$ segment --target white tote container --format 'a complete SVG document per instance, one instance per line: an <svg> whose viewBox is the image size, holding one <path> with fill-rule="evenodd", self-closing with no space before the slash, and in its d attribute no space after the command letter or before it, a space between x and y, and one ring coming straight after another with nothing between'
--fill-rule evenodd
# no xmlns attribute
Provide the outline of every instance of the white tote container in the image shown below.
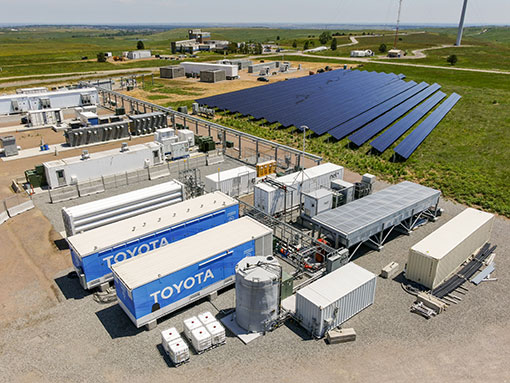
<svg viewBox="0 0 510 383"><path fill-rule="evenodd" d="M206 326L207 331L210 333L212 346L220 345L221 344L225 343L226 339L225 329L224 328L219 322L215 321L210 323Z"/></svg>
<svg viewBox="0 0 510 383"><path fill-rule="evenodd" d="M200 353L212 347L212 342L210 333L206 329L205 327L200 327L191 331L191 342L196 352Z"/></svg>
<svg viewBox="0 0 510 383"><path fill-rule="evenodd" d="M178 365L187 361L190 357L189 349L187 345L182 338L178 338L169 345L169 349L168 354L170 358L175 365Z"/></svg>
<svg viewBox="0 0 510 383"><path fill-rule="evenodd" d="M209 324L213 322L216 322L216 318L209 312L205 312L198 315L198 319L199 319L203 326L207 326Z"/></svg>
<svg viewBox="0 0 510 383"><path fill-rule="evenodd" d="M169 345L174 341L181 338L179 333L175 327L173 327L168 329L161 332L161 339L162 345L166 352L169 353Z"/></svg>
<svg viewBox="0 0 510 383"><path fill-rule="evenodd" d="M184 320L183 322L184 332L186 337L191 340L191 332L196 329L202 327L202 325L199 319L195 316L192 317Z"/></svg>

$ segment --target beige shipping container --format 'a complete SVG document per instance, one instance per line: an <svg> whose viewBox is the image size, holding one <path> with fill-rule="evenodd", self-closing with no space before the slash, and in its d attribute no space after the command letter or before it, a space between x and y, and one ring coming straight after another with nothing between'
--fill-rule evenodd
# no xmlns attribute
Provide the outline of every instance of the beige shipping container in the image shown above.
<svg viewBox="0 0 510 383"><path fill-rule="evenodd" d="M495 215L470 208L468 208L419 242L410 249L406 272L406 278L433 290L445 280L465 261L485 244L490 238Z"/></svg>

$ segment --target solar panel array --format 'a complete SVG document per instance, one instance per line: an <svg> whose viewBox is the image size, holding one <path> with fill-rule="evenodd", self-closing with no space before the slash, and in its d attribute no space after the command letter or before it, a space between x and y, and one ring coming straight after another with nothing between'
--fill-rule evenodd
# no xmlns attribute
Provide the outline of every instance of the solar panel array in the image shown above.
<svg viewBox="0 0 510 383"><path fill-rule="evenodd" d="M391 127L370 143L378 152L383 152L409 130L441 101L446 96L438 90L442 87L437 84L430 85L424 82L404 81L405 75L341 69L310 76L303 77L200 99L196 102L205 105L259 119L264 119L271 123L279 123L283 126L294 126L301 130L304 125L318 135L327 133L338 140L349 136L349 140L359 147L389 127ZM399 150L405 154L417 143L416 147L410 151L409 156L452 107L443 109L446 111L436 124L429 122L427 126L419 130L426 135L420 140L421 134L415 133L414 138Z"/></svg>

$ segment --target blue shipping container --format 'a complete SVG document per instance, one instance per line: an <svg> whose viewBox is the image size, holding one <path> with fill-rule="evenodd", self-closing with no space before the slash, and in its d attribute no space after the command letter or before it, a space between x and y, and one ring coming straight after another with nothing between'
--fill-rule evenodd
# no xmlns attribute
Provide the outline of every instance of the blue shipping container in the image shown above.
<svg viewBox="0 0 510 383"><path fill-rule="evenodd" d="M80 282L85 289L89 289L112 280L111 266L116 263L150 251L233 220L239 218L239 206L236 200L220 192L214 192L194 199L185 201L117 222L75 235L68 238L73 265L80 278Z"/></svg>
<svg viewBox="0 0 510 383"><path fill-rule="evenodd" d="M235 282L235 266L243 258L256 255L267 256L272 254L272 230L249 217L244 217L166 246L143 256L120 262L112 267L119 304L137 327L153 322L159 318Z"/></svg>

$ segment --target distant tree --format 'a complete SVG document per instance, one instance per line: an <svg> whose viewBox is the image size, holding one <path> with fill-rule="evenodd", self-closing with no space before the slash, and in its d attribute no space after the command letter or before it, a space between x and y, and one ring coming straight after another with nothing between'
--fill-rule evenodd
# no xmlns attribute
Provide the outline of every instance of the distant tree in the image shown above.
<svg viewBox="0 0 510 383"><path fill-rule="evenodd" d="M176 42L171 42L171 52L172 54L176 54L177 53L177 49Z"/></svg>
<svg viewBox="0 0 510 383"><path fill-rule="evenodd" d="M330 32L325 31L320 34L319 39L320 43L324 45L325 44L332 38Z"/></svg>
<svg viewBox="0 0 510 383"><path fill-rule="evenodd" d="M363 32L362 35L365 36L366 34L366 32Z"/></svg>
<svg viewBox="0 0 510 383"><path fill-rule="evenodd" d="M280 41L280 36L279 35L277 36L276 37L277 42L279 39Z"/></svg>
<svg viewBox="0 0 510 383"><path fill-rule="evenodd" d="M335 51L336 49L337 51L337 39L335 38L333 38L331 44L331 50Z"/></svg>
<svg viewBox="0 0 510 383"><path fill-rule="evenodd" d="M297 48L297 42L295 39L292 44L293 49L294 48Z"/></svg>
<svg viewBox="0 0 510 383"><path fill-rule="evenodd" d="M451 65L454 66L458 61L458 57L455 55L452 55L448 56L446 61Z"/></svg>
<svg viewBox="0 0 510 383"><path fill-rule="evenodd" d="M138 50L142 50L146 48L145 47L143 41L139 40L137 43L137 48Z"/></svg>
<svg viewBox="0 0 510 383"><path fill-rule="evenodd" d="M258 55L262 54L263 52L263 48L261 43L257 43L255 46L254 53Z"/></svg>
<svg viewBox="0 0 510 383"><path fill-rule="evenodd" d="M305 50L309 49L309 46L310 44L308 39L307 41L305 41L304 45L303 50Z"/></svg>
<svg viewBox="0 0 510 383"><path fill-rule="evenodd" d="M228 46L228 52L231 53L235 53L239 50L238 49L237 43L233 42L230 42Z"/></svg>
<svg viewBox="0 0 510 383"><path fill-rule="evenodd" d="M379 52L384 53L387 51L387 47L386 44L382 43L379 47Z"/></svg>
<svg viewBox="0 0 510 383"><path fill-rule="evenodd" d="M97 54L97 62L106 62L107 60L106 54L103 52L101 52Z"/></svg>
<svg viewBox="0 0 510 383"><path fill-rule="evenodd" d="M311 47L314 47L315 46L315 42L312 40L311 39L309 43Z"/></svg>

